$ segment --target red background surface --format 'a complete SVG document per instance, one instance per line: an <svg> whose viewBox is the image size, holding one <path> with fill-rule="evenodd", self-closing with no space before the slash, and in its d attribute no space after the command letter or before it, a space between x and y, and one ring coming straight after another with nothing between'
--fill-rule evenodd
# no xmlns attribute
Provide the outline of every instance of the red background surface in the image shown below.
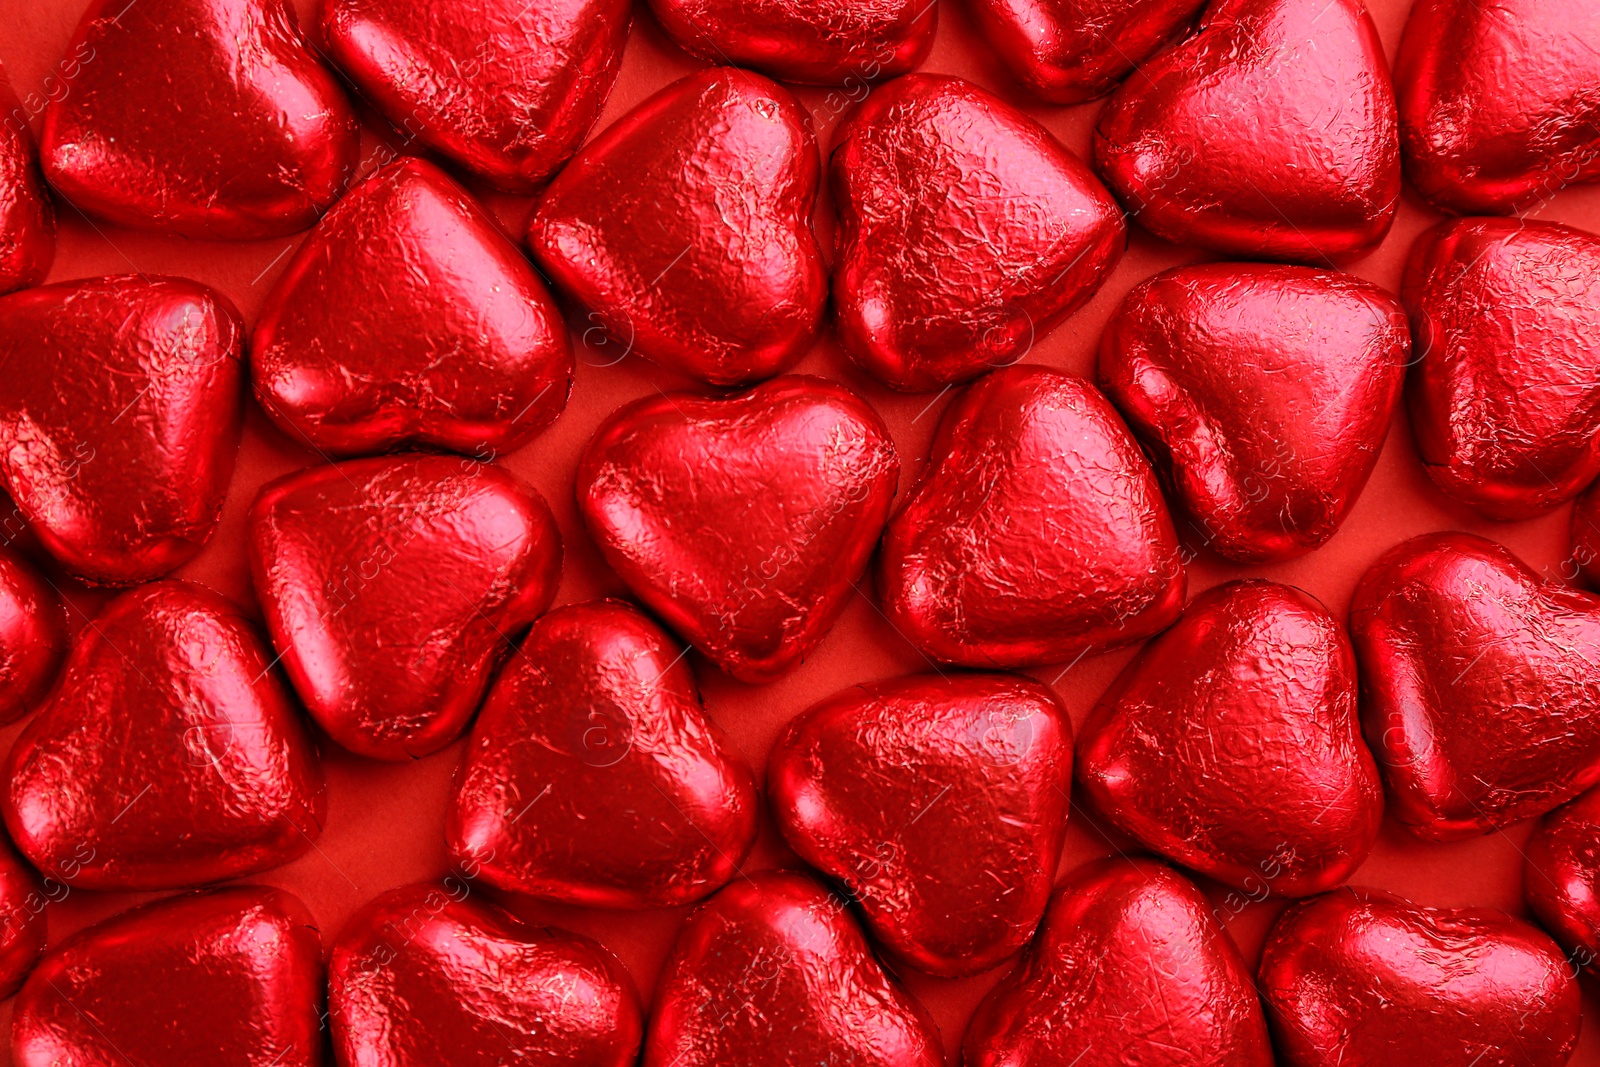
<svg viewBox="0 0 1600 1067"><path fill-rule="evenodd" d="M345 753L323 740L331 803L328 825L313 852L258 879L299 893L319 918L326 942L356 907L390 887L446 874L442 813L462 744L408 765L372 762ZM1459 529L1497 539L1553 579L1567 573L1569 508L1530 522L1500 524L1484 521L1447 501L1429 482L1417 460L1403 412L1398 416L1372 480L1340 533L1322 550L1288 564L1244 569L1202 552L1190 570L1190 594L1233 577L1261 576L1307 588L1341 615L1363 570L1390 545L1424 531ZM626 593L585 537L573 500L573 471L579 451L601 419L628 400L688 384L633 356L614 366L610 351L583 345L584 316L572 313L579 368L570 404L553 429L503 462L544 492L566 538L566 564L557 604ZM850 684L925 669L929 665L889 627L869 598L860 595L803 667L772 686L738 684L692 655L706 705L758 771L782 725L809 704ZM143 235L94 222L63 206L58 251L49 281L136 271L194 277L230 295L251 322L301 236L230 244ZM1453 846L1423 845L1388 822L1375 852L1354 880L1437 906L1488 905L1522 915L1522 850L1532 822ZM246 605L255 605L243 553L245 513L259 485L320 459L277 431L252 404L239 463L213 543L176 576L199 581ZM1015 86L975 32L960 0L940 0L938 39L925 70L958 74L998 93L1044 123L1083 157L1102 101L1066 108L1038 104ZM1129 250L1107 284L1087 307L1036 344L1024 360L1092 375L1094 347L1107 318L1132 285L1164 268L1210 257L1154 238L1134 227ZM0 56L18 96L35 111L88 0L0 0ZM648 1003L659 968L687 909L633 913L598 912L514 899L483 889L521 916L593 935L622 957ZM867 397L887 420L903 459L902 495L921 472L932 431L950 396L901 396L876 385L855 370L827 338L795 369L841 379ZM655 90L702 64L672 46L640 2L619 81L597 129L603 128ZM975 978L944 981L905 971L902 977L939 1023L952 1065L973 1007L1009 964ZM1413 237L1438 218L1409 188L1393 231L1379 249L1346 269L1394 290ZM1080 726L1092 703L1132 653L1124 651L1032 673L1058 690ZM156 895L104 894L74 889L48 912L51 944L89 923ZM1062 870L1126 847L1075 802ZM1561 192L1531 215L1600 231L1600 187ZM1228 921L1252 966L1280 903L1251 904ZM826 154L840 114L854 102L838 91L800 89ZM1600 1065L1600 987L1585 977L1585 1030L1574 1064ZM1405 0L1369 0L1392 62L1410 4ZM768 820L745 870L798 865ZM514 237L521 238L530 198L483 197ZM76 625L105 598L52 572L69 596ZM374 132L384 125L367 112L364 159L388 157ZM825 194L816 222L825 250L831 242L831 211ZM317 0L296 0L306 26L313 25ZM0 751L12 745L21 725L0 731ZM10 1001L0 1005L0 1033L9 1033ZM1206 886L1220 905L1224 891Z"/></svg>

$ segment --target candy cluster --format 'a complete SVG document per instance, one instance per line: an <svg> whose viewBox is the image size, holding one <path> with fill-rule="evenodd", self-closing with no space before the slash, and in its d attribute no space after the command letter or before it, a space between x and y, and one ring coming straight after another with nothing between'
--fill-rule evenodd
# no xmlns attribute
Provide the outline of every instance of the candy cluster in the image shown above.
<svg viewBox="0 0 1600 1067"><path fill-rule="evenodd" d="M1392 69L1363 0L969 0L957 24L1013 82L1000 93L936 72L952 13L934 0L648 0L325 0L308 30L287 0L98 0L83 17L45 101L13 109L0 142L0 612L0 722L21 722L0 769L0 974L16 1067L532 1067L1269 1067L1551 1067L1576 1061L1584 970L1600 974L1600 644L1600 441L1600 236L1527 216L1569 186L1600 182L1600 5L1590 0L1416 0ZM325 763L425 760L455 747L436 878L370 895L328 939L295 893L250 881L308 854L333 819ZM1473 523L1573 512L1570 570L1542 575L1495 540L1450 529L1374 546L1347 610L1247 570L1310 557L1345 529L1404 404L1424 490ZM270 291L248 319L222 291L182 277L135 273L50 282L58 220L223 243L290 238ZM1491 908L1434 909L1359 883L1386 820L1420 850L1541 818L1526 846L1525 920ZM765 701L863 599L915 673L852 675L850 687L786 713L760 769L700 695L708 677ZM514 915L527 902L578 909L679 909L654 987L598 940ZM1089 375L1026 357L1160 241L1191 261L1141 279L1108 314ZM1415 235L1398 294L1344 270L1382 244L1409 194L1450 217ZM664 33L686 74L627 107L607 104L629 43ZM571 406L601 413L547 498L506 457L547 446ZM167 894L63 937L46 931L56 901L76 890ZM942 1032L914 988L990 974L964 1033ZM297 458L224 522L242 438ZM1056 683L1087 659L1121 649L1127 664L1076 722ZM174 574L222 551L243 562L250 605ZM1086 159L1030 115L1101 99ZM893 407L903 394L939 416L925 454L909 455ZM1257 967L1233 940L1233 919L1279 899ZM1067 853L1068 818L1089 820L1117 855L1078 865ZM574 559L607 595L571 591Z"/></svg>

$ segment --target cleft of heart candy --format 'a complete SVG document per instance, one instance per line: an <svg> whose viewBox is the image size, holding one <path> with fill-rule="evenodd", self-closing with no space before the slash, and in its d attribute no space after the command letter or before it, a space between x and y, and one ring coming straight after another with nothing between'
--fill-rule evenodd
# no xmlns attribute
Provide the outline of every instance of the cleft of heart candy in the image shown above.
<svg viewBox="0 0 1600 1067"><path fill-rule="evenodd" d="M16 723L0 766L0 975L17 1067L391 1067L557 1063L573 1067L1269 1067L1555 1067L1580 1060L1581 973L1600 975L1600 451L1600 238L1579 186L1600 182L1600 6L1588 0L1416 0L1389 64L1390 5L1352 0L490 0L469 4L326 0L312 20L291 0L92 0L52 76L0 121L0 634L0 724ZM1482 900L1451 852L1537 822L1509 873L1523 891ZM1455 881L1437 883L1392 872L1425 854ZM88 271L103 237L120 266ZM358 840L361 823L406 840Z"/></svg>

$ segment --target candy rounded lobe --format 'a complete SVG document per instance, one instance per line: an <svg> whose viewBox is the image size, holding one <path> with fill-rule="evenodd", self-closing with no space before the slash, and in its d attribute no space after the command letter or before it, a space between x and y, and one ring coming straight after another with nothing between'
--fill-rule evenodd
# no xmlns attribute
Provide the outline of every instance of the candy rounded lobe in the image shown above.
<svg viewBox="0 0 1600 1067"><path fill-rule="evenodd" d="M254 394L271 417L293 440L342 457L385 451L408 445L433 446L489 459L521 447L553 423L565 407L574 371L568 332L553 299L531 266L480 205L438 168L422 160L406 159L383 168L330 211L293 256L266 301L251 338Z"/></svg>
<svg viewBox="0 0 1600 1067"><path fill-rule="evenodd" d="M49 705L26 726L6 759L1 805L8 830L20 851L46 875L77 887L97 890L173 889L205 884L278 867L308 850L326 818L326 797L321 768L289 693L272 669L274 659L252 624L236 606L201 586L168 580L143 586L113 599L73 647Z"/></svg>
<svg viewBox="0 0 1600 1067"><path fill-rule="evenodd" d="M1461 840L1549 811L1600 781L1600 711L1593 699L1600 663L1600 598L1543 579L1501 545L1473 535L1442 533L1418 536L1388 551L1362 577L1351 604L1349 625L1361 672L1363 732L1385 778L1390 810L1404 827L1427 841Z"/></svg>
<svg viewBox="0 0 1600 1067"><path fill-rule="evenodd" d="M1248 970L1205 895L1196 886L1162 864L1144 858L1116 858L1080 867L1056 890L1039 934L1022 960L981 1002L965 1035L963 1063L969 1067L1021 1067L1026 1064L1072 1064L1084 1067L1119 1067L1130 1064L1170 1067L1271 1067L1273 1060L1265 1021Z"/></svg>
<svg viewBox="0 0 1600 1067"><path fill-rule="evenodd" d="M806 84L855 86L906 73L922 64L932 47L937 23L937 4L922 0L651 0L650 6L660 24L678 45L704 61L754 69L782 81Z"/></svg>
<svg viewBox="0 0 1600 1067"><path fill-rule="evenodd" d="M587 309L589 326L603 329L619 354L633 352L697 381L719 386L743 385L779 374L809 350L820 332L827 296L826 272L811 226L821 166L810 116L789 91L755 73L719 67L690 75L668 86L625 115L583 148L546 190L529 222L528 243L538 263L559 289Z"/></svg>
<svg viewBox="0 0 1600 1067"><path fill-rule="evenodd" d="M1365 1067L1399 1067L1420 1062L1447 1067L1558 1067L1567 1063L1576 1045L1581 1017L1581 997L1575 977L1557 945L1535 927L1490 908L1440 909L1418 906L1394 896L1367 889L1347 888L1289 907L1267 937L1258 980L1271 1022L1279 1063L1285 1067L1329 1067L1357 1062Z"/></svg>
<svg viewBox="0 0 1600 1067"><path fill-rule="evenodd" d="M1022 676L993 675L915 676L855 687L822 701L792 721L769 754L769 794L781 832L800 857L843 885L876 939L909 964L934 975L961 976L988 970L1023 947L1033 934L1050 894L1065 834L1071 771L1071 722L1065 708L1048 688Z"/></svg>
<svg viewBox="0 0 1600 1067"><path fill-rule="evenodd" d="M1578 499L1573 512L1571 528L1571 553L1562 568L1562 577L1571 580L1580 580L1591 589L1600 589L1600 490L1592 485Z"/></svg>
<svg viewBox="0 0 1600 1067"><path fill-rule="evenodd" d="M642 1067L809 1067L821 1063L847 1063L855 1067L941 1067L944 1061L936 1028L927 1014L876 961L845 903L807 876L767 870L733 882L689 916L664 966L647 1030Z"/></svg>
<svg viewBox="0 0 1600 1067"><path fill-rule="evenodd" d="M700 899L731 880L757 837L758 801L752 771L702 707L682 650L644 614L625 602L606 600L560 608L539 619L493 686L463 758L447 814L446 835L451 854L496 887L580 906L621 908L674 907Z"/></svg>
<svg viewBox="0 0 1600 1067"><path fill-rule="evenodd" d="M45 577L17 553L0 548L0 724L12 723L40 705L56 680L69 643L65 617L59 595Z"/></svg>
<svg viewBox="0 0 1600 1067"><path fill-rule="evenodd" d="M1334 535L1363 489L1378 459L1399 399L1411 349L1407 316L1396 297L1351 275L1291 266L1210 264L1171 269L1135 287L1109 322L1101 342L1097 379L1144 447L1193 540L1238 563L1261 563L1289 559L1319 547Z"/></svg>
<svg viewBox="0 0 1600 1067"><path fill-rule="evenodd" d="M1600 10L1582 1L1510 0L1487 6L1467 0L1420 0L1410 10L1394 70L1406 175L1432 206L1462 215L1503 214L1540 203L1568 185L1600 181Z"/></svg>
<svg viewBox="0 0 1600 1067"><path fill-rule="evenodd" d="M619 409L597 429L580 459L576 480L579 511L602 556L647 608L729 675L749 683L769 682L794 669L827 633L854 593L889 513L899 477L899 460L886 427L867 402L841 385L810 376L783 376L731 397L707 399L679 393L648 397Z"/></svg>
<svg viewBox="0 0 1600 1067"><path fill-rule="evenodd" d="M40 174L38 155L31 133L26 126L9 118L0 125L0 294L39 284L44 278L54 257L56 228L55 211ZM0 69L0 83L5 79Z"/></svg>
<svg viewBox="0 0 1600 1067"><path fill-rule="evenodd" d="M44 952L47 932L46 912L49 901L37 874L16 852L4 835L0 835L0 998L9 997L16 992Z"/></svg>
<svg viewBox="0 0 1600 1067"><path fill-rule="evenodd" d="M1037 122L989 93L959 78L916 73L878 88L840 124L831 158L830 179L839 217L833 283L837 340L856 364L897 391L922 392L962 383L1021 359L1037 340L1089 300L1109 275L1126 245L1126 229L1116 203L1085 165Z"/></svg>
<svg viewBox="0 0 1600 1067"><path fill-rule="evenodd" d="M1019 366L995 372L965 389L948 407L935 435L926 471L886 530L879 560L878 587L884 613L898 633L934 660L977 668L1039 666L1137 642L1168 627L1181 612L1187 576L1175 531L1150 466L1110 403L1085 380L1040 367Z"/></svg>
<svg viewBox="0 0 1600 1067"><path fill-rule="evenodd" d="M248 544L251 572L269 632L286 673L313 718L340 745L363 756L390 760L420 758L444 747L463 733L515 637L551 604L559 581L563 545L554 519L540 494L504 469L449 456L405 455L316 466L281 478L263 487L249 514Z"/></svg>
<svg viewBox="0 0 1600 1067"><path fill-rule="evenodd" d="M52 97L44 112L40 149L45 176L60 195L86 212L119 225L202 239L242 240L285 235L307 228L345 192L358 159L359 131L355 116L332 74L319 65L307 46L292 5L286 0L143 0L129 8L123 0L99 0L87 9L65 54L77 72L67 93Z"/></svg>
<svg viewBox="0 0 1600 1067"><path fill-rule="evenodd" d="M616 79L631 20L631 4L623 0L495 0L470 6L418 4L402 0L333 0L322 9L321 26L330 58L393 125L504 192L534 193L571 157L597 120Z"/></svg>
<svg viewBox="0 0 1600 1067"><path fill-rule="evenodd" d="M8 385L0 394L0 480L45 549L73 573L95 584L131 585L165 575L195 556L212 536L224 501L240 438L244 405L241 377L243 321L227 298L204 285L178 278L115 276L46 285L0 297L0 369Z"/></svg>
<svg viewBox="0 0 1600 1067"><path fill-rule="evenodd" d="M1155 639L1121 674L1091 712L1080 739L1076 778L1096 810L1146 848L1252 895L1305 896L1329 890L1350 878L1376 842L1383 811L1382 786L1372 756L1361 739L1355 656L1341 626L1321 603L1297 589L1255 579L1217 586L1196 597L1176 624Z"/></svg>
<svg viewBox="0 0 1600 1067"><path fill-rule="evenodd" d="M1400 201L1401 175L1396 106L1386 56L1363 0L1219 0L1208 7L1193 35L1147 62L1113 96L1098 119L1094 141L1095 168L1139 224L1168 241L1193 244L1227 256L1327 265L1373 248L1386 236Z"/></svg>
<svg viewBox="0 0 1600 1067"><path fill-rule="evenodd" d="M1413 246L1401 295L1411 316L1418 357L1406 391L1417 448L1429 476L1446 495L1495 520L1529 519L1575 497L1600 474L1600 238L1564 225L1516 219L1467 219L1447 222L1424 233Z"/></svg>
<svg viewBox="0 0 1600 1067"><path fill-rule="evenodd" d="M1105 95L1172 38L1189 27L1205 0L975 0L968 6L980 31L1014 76L1033 95L1054 104L1077 104Z"/></svg>
<svg viewBox="0 0 1600 1067"><path fill-rule="evenodd" d="M242 1067L319 1067L324 1061L321 1027L323 975L321 938L310 913L299 899L284 891L261 886L241 886L170 898L127 911L79 932L48 952L16 998L10 1048L16 1067L42 1067L225 1063Z"/></svg>
<svg viewBox="0 0 1600 1067"><path fill-rule="evenodd" d="M1573 966L1588 970L1591 974L1600 973L1600 790L1592 790L1547 815L1525 845L1524 900L1541 927L1561 945Z"/></svg>
<svg viewBox="0 0 1600 1067"><path fill-rule="evenodd" d="M329 1013L336 1061L378 1067L428 1067L446 1062L457 1067L498 1067L509 1062L561 1064L565 1067L633 1067L644 1028L636 990L623 965L596 941L561 930L529 926L492 904L471 896L470 884L453 876L438 884L418 884L387 891L357 912L332 944L329 961Z"/></svg>

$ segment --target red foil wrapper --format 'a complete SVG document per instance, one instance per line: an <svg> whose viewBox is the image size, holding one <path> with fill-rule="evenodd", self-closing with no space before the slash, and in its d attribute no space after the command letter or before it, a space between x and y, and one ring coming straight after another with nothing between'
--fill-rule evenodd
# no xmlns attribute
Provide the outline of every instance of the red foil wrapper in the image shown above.
<svg viewBox="0 0 1600 1067"><path fill-rule="evenodd" d="M1413 248L1401 295L1411 315L1419 360L1407 391L1417 449L1430 477L1448 495L1492 519L1526 519L1577 496L1600 472L1600 384L1595 371L1600 352L1600 238L1566 226L1515 219L1476 219L1447 222L1423 234Z"/></svg>
<svg viewBox="0 0 1600 1067"><path fill-rule="evenodd" d="M55 681L68 646L66 621L60 599L48 581L25 559L11 550L0 549L0 724L13 722L34 709L47 695Z"/></svg>
<svg viewBox="0 0 1600 1067"><path fill-rule="evenodd" d="M415 139L500 189L520 193L533 192L568 160L593 126L616 79L632 15L629 0L568 0L535 4L525 0L490 0L469 5L418 3L408 0L331 0L322 9L321 26L329 56L407 140Z"/></svg>
<svg viewBox="0 0 1600 1067"><path fill-rule="evenodd" d="M1541 926L1561 944L1573 965L1600 976L1600 790L1592 790L1548 815L1529 839L1525 848L1524 892L1526 904Z"/></svg>
<svg viewBox="0 0 1600 1067"><path fill-rule="evenodd" d="M1592 486L1578 498L1573 511L1571 529L1571 552L1562 569L1562 577L1568 580L1580 579L1592 589L1600 589L1600 488Z"/></svg>
<svg viewBox="0 0 1600 1067"><path fill-rule="evenodd" d="M1566 185L1600 180L1600 8L1587 0L1499 0L1491 6L1472 0L1420 0L1410 9L1395 68L1406 176L1431 203L1443 210L1464 214L1503 214L1544 201Z"/></svg>
<svg viewBox="0 0 1600 1067"><path fill-rule="evenodd" d="M879 966L845 904L804 874L770 871L749 876L725 889L689 916L663 969L650 1018L642 1067L800 1067L815 1064L849 1064L853 1067L943 1067L938 1033L922 1008Z"/></svg>
<svg viewBox="0 0 1600 1067"><path fill-rule="evenodd" d="M610 600L557 608L536 623L490 693L467 747L447 817L446 835L453 857L492 884L517 892L589 907L670 907L696 901L732 879L756 837L758 805L753 774L702 707L682 650L656 625L629 604Z"/></svg>
<svg viewBox="0 0 1600 1067"><path fill-rule="evenodd" d="M1292 558L1322 545L1337 531L1377 463L1400 393L1410 351L1410 332L1397 298L1354 276L1296 267L1217 264L1173 269L1141 283L1128 295L1102 335L1098 380L1149 453L1191 540L1237 562L1260 563Z"/></svg>
<svg viewBox="0 0 1600 1067"><path fill-rule="evenodd" d="M132 1064L168 1067L224 1063L238 1067L319 1067L323 1062L321 1024L323 985L322 946L313 918L298 898L275 888L245 886L187 895L136 908L83 931L50 950L16 998L12 1031L12 1055L16 1067L51 1067Z"/></svg>
<svg viewBox="0 0 1600 1067"><path fill-rule="evenodd" d="M839 220L833 286L838 341L856 363L895 389L916 392L964 382L1022 358L1037 340L1091 298L1113 268L1125 247L1126 233L1117 205L1084 164L1038 123L972 83L943 75L912 75L876 90L835 131L830 177Z"/></svg>
<svg viewBox="0 0 1600 1067"><path fill-rule="evenodd" d="M1078 104L1106 94L1167 42L1190 24L1206 0L971 0L970 11L981 32L1012 73L1031 93L1053 104Z"/></svg>
<svg viewBox="0 0 1600 1067"><path fill-rule="evenodd" d="M249 550L252 575L270 633L290 679L313 718L341 745L364 756L393 760L420 758L444 747L463 732L515 636L550 605L559 580L562 554L560 534L542 496L505 470L452 457L419 455L361 460L310 468L268 484L257 497L249 517Z"/></svg>
<svg viewBox="0 0 1600 1067"><path fill-rule="evenodd" d="M308 850L325 820L326 800L318 758L286 688L272 671L273 656L238 607L204 588L184 582L157 582L123 594L102 611L73 647L53 699L16 740L5 763L4 821L18 847L40 870L61 882L85 889L167 889L204 884L276 867Z"/></svg>
<svg viewBox="0 0 1600 1067"><path fill-rule="evenodd" d="M820 642L857 588L889 512L899 475L899 461L885 425L865 401L841 385L808 376L787 376L723 400L661 393L615 411L597 430L580 460L576 481L580 512L604 559L649 608L723 670L747 683L771 681L791 670Z"/></svg>
<svg viewBox="0 0 1600 1067"><path fill-rule="evenodd" d="M1259 984L1269 1010L1280 1067L1409 1067L1558 1067L1567 1063L1577 1042L1582 1005L1577 981L1556 944L1533 926L1491 909L1433 909L1371 890L1347 888L1288 908L1273 927L1260 965Z"/></svg>
<svg viewBox="0 0 1600 1067"><path fill-rule="evenodd" d="M538 262L559 288L590 310L588 325L607 335L591 345L612 363L632 351L705 384L735 385L777 375L810 349L821 327L827 296L826 273L811 226L821 167L810 115L788 91L758 75L722 68L695 73L661 90L597 136L550 185L530 221L528 242Z"/></svg>
<svg viewBox="0 0 1600 1067"><path fill-rule="evenodd" d="M38 284L45 276L55 255L55 211L39 172L39 163L32 135L26 126L16 121L14 112L0 122L0 294ZM5 88L0 88L0 103L7 99ZM0 87L5 84L4 72L0 69Z"/></svg>
<svg viewBox="0 0 1600 1067"><path fill-rule="evenodd" d="M357 120L332 74L320 66L306 46L293 8L287 0L138 0L96 0L85 13L65 54L74 61L70 90L53 97L44 114L40 155L50 184L73 205L116 224L199 238L243 240L292 233L307 227L347 190L359 147Z"/></svg>
<svg viewBox="0 0 1600 1067"><path fill-rule="evenodd" d="M1155 639L1123 672L1092 712L1080 738L1077 778L1099 813L1144 846L1259 899L1266 894L1304 897L1344 883L1372 850L1383 816L1383 793L1376 766L1360 735L1355 657L1340 622L1319 602L1297 589L1257 580L1216 586L1195 598L1176 625Z"/></svg>
<svg viewBox="0 0 1600 1067"><path fill-rule="evenodd" d="M382 1067L499 1067L509 1062L567 1067L634 1067L643 1028L637 994L623 965L597 942L565 931L530 927L492 904L469 898L470 884L452 875L441 883L412 885L389 891L356 912L335 941L329 959L329 1014L337 1062Z"/></svg>
<svg viewBox="0 0 1600 1067"><path fill-rule="evenodd" d="M842 85L859 92L864 83L909 72L921 64L932 48L938 15L937 3L926 0L674 0L651 0L650 6L662 26L678 45L705 61L752 68L784 81L820 85Z"/></svg>
<svg viewBox="0 0 1600 1067"><path fill-rule="evenodd" d="M47 928L46 912L50 902L36 873L15 851L9 842L0 835L0 997L9 997L16 992L45 949Z"/></svg>
<svg viewBox="0 0 1600 1067"><path fill-rule="evenodd" d="M1361 668L1363 731L1385 775L1391 811L1400 823L1425 840L1465 839L1550 810L1600 780L1600 708L1593 699L1600 673L1594 650L1600 642L1600 598L1542 579L1503 547L1474 535L1446 533L1419 536L1390 550L1363 576L1350 608L1350 627Z"/></svg>
<svg viewBox="0 0 1600 1067"><path fill-rule="evenodd" d="M874 937L911 965L935 975L968 975L992 968L1024 946L1036 928L1050 894L1066 828L1071 770L1071 723L1065 708L1049 689L1031 679L1001 675L927 675L855 687L823 701L790 722L769 755L769 796L784 836L802 859L838 881L859 905Z"/></svg>
<svg viewBox="0 0 1600 1067"><path fill-rule="evenodd" d="M192 558L212 537L232 473L243 419L241 372L243 322L228 299L198 283L172 278L121 276L53 284L0 297L0 367L6 368L6 387L0 391L0 479L43 546L70 570L93 583L133 584L164 575Z"/></svg>
<svg viewBox="0 0 1600 1067"><path fill-rule="evenodd" d="M1324 264L1372 248L1387 234L1399 202L1401 177L1395 100L1382 44L1362 0L1219 0L1208 7L1195 35L1149 61L1114 95L1098 120L1094 147L1095 167L1141 225L1167 240L1194 244L1224 255Z"/></svg>
<svg viewBox="0 0 1600 1067"><path fill-rule="evenodd" d="M1181 611L1186 579L1177 537L1148 462L1107 400L1083 379L1032 366L999 370L967 388L947 409L935 436L923 478L885 531L878 582L884 612L897 632L934 660L975 667L1034 667L1141 640L1169 626Z"/></svg>
<svg viewBox="0 0 1600 1067"><path fill-rule="evenodd" d="M406 159L383 169L341 201L299 248L267 299L251 338L252 378L259 403L290 437L321 452L345 455L377 452L408 444L433 445L487 459L525 444L555 420L566 405L574 362L565 325L547 288L483 208L431 163Z"/></svg>
<svg viewBox="0 0 1600 1067"><path fill-rule="evenodd" d="M1168 868L1151 860L1119 858L1100 861L1076 870L1056 892L1039 935L1020 964L981 1003L966 1034L963 1063L968 1067L1015 1067L1019 1065L1183 1064L1199 1067L1271 1067L1273 1060L1266 1027L1247 967L1200 889Z"/></svg>

